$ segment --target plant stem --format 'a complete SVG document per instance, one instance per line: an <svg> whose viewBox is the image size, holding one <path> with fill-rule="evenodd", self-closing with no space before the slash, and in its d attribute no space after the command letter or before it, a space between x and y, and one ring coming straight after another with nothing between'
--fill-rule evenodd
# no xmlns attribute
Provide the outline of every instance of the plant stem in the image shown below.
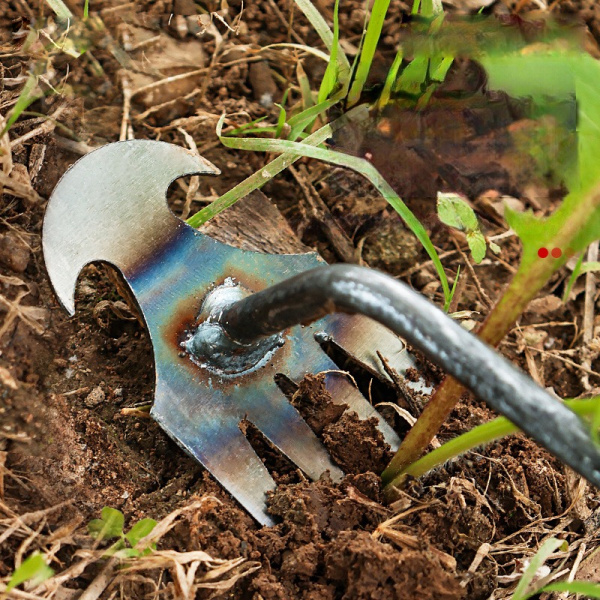
<svg viewBox="0 0 600 600"><path fill-rule="evenodd" d="M499 417L493 420L478 426L471 430L447 442L413 463L390 483L395 486L400 485L406 476L419 477L448 461L472 449L492 442L497 439L516 433L521 429L504 417ZM580 416L593 416L600 405L600 397L586 399L568 400L564 403Z"/></svg>
<svg viewBox="0 0 600 600"><path fill-rule="evenodd" d="M517 272L509 285L482 325L477 333L480 338L495 347L511 329L528 304L543 287L552 275L556 271L565 263L568 258L564 252L562 257L554 261L539 259L535 260L536 248L526 247L523 254L523 259ZM438 388L420 416L403 441L398 451L382 475L383 482L389 485L398 478L409 465L419 459L466 389L452 378L446 377ZM540 245L550 242L556 247L565 249L570 247L578 234L588 225L590 217L600 206L600 186L595 186L583 201L578 203L570 214L563 214L563 204L553 216L563 219L563 225L549 240L539 239Z"/></svg>

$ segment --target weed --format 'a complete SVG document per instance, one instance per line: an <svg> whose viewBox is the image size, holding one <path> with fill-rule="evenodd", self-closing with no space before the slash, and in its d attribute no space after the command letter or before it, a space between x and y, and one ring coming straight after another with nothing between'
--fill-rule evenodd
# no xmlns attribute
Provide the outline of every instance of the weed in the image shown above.
<svg viewBox="0 0 600 600"><path fill-rule="evenodd" d="M118 558L131 558L148 555L157 548L154 543L142 548L138 548L139 543L154 530L157 524L155 520L148 518L143 519L134 524L128 532L124 533L124 516L122 512L110 507L103 507L101 514L101 518L92 520L88 525L88 532L99 541L120 538L111 545L105 553L106 557L114 556Z"/></svg>
<svg viewBox="0 0 600 600"><path fill-rule="evenodd" d="M511 72L525 72L531 76L532 69L548 73L554 67L558 73L568 73L572 84L571 93L576 92L578 107L578 164L573 168L570 164L565 174L571 190L556 211L550 217L538 218L529 212L519 213L507 209L506 216L508 223L520 238L523 246L522 257L518 270L501 297L477 332L480 338L494 347L500 342L530 302L555 272L563 266L568 259L567 253L552 261L539 260L538 251L540 247L570 248L573 253L582 252L591 243L600 238L600 172L596 158L600 150L600 138L597 133L600 116L600 105L597 101L597 83L600 79L600 64L587 54L543 52L526 55L520 53L487 60L492 82L512 67ZM448 376L441 384L417 421L407 435L397 453L383 475L386 482L398 481L405 469L421 456L464 391L463 387ZM553 93L553 77L545 82L536 76L534 94L540 96ZM523 83L519 78L510 91L516 92ZM502 85L512 86L506 78Z"/></svg>
<svg viewBox="0 0 600 600"><path fill-rule="evenodd" d="M485 256L487 247L485 238L481 230L475 213L465 200L456 194L438 193L437 207L438 217L443 223L453 228L465 233L466 237L473 259L476 263L480 263ZM493 252L498 253L501 249L491 241L490 248Z"/></svg>

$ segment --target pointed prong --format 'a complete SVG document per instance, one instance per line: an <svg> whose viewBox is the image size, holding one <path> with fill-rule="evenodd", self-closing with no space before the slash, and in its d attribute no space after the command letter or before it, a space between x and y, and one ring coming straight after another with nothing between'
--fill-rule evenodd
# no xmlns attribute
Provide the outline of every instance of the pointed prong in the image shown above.
<svg viewBox="0 0 600 600"><path fill-rule="evenodd" d="M295 407L291 405L274 383L268 387L255 388L248 394L246 407L247 411L247 417L274 445L312 479L317 480L325 471L329 471L333 481L340 481L344 474L332 461L328 453L320 441L304 420Z"/></svg>
<svg viewBox="0 0 600 600"><path fill-rule="evenodd" d="M394 431L355 386L348 379L347 375L333 362L316 342L314 338L315 332L323 331L323 325L327 326L327 331L333 331L327 325L330 318L328 317L305 329L293 330L295 332L289 338L288 343L297 345L298 350L295 354L301 358L301 360L290 361L287 366L289 370L284 374L294 383L299 384L305 375L312 374L325 373L325 385L330 393L334 402L338 404L347 404L350 410L356 412L361 419L376 417L378 421L378 427L384 436L385 441L395 450L399 445L400 440ZM347 326L353 326L350 322Z"/></svg>
<svg viewBox="0 0 600 600"><path fill-rule="evenodd" d="M200 462L223 487L262 525L271 526L275 523L267 511L267 493L275 489L276 485L262 462L235 422L221 423L216 433L212 422L196 419L187 426L180 421L175 420L172 413L165 418L153 410L153 417L185 451Z"/></svg>

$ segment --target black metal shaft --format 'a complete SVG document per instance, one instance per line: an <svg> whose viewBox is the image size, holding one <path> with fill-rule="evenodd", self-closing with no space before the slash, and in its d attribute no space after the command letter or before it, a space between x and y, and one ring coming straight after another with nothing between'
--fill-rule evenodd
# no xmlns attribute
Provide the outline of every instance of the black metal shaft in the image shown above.
<svg viewBox="0 0 600 600"><path fill-rule="evenodd" d="M300 274L272 287L238 301L224 311L219 321L229 336L245 345L261 337L271 335L298 324L308 324L328 314L336 312L365 315L383 324L416 347L433 362L440 366L483 400L596 486L600 488L600 451L593 441L587 428L577 415L535 383L532 379L475 336L468 332L429 301L406 285L380 272L352 265L335 265L321 267Z"/></svg>

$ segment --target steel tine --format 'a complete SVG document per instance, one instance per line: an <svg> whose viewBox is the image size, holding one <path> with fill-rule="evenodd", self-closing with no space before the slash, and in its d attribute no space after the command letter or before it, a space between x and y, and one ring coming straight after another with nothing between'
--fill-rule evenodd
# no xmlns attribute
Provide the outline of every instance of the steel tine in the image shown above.
<svg viewBox="0 0 600 600"><path fill-rule="evenodd" d="M408 369L416 369L416 360L408 351L404 343L393 333L388 329L373 320L358 315L354 316L339 314L335 314L321 321L323 325L322 330L317 333L317 340L321 343L332 343L351 358L360 364L372 374L380 379L391 382L391 377L386 371L378 353L385 359L389 366L403 378ZM432 390L422 379L415 381L406 378L406 386L423 394L430 394Z"/></svg>
<svg viewBox="0 0 600 600"><path fill-rule="evenodd" d="M384 436L385 441L393 448L398 448L400 441L395 431L391 428L357 388L348 381L347 377L340 372L340 367L333 362L316 342L314 338L317 333L330 329L329 316L305 328L295 327L291 329L287 343L293 344L295 352L301 359L288 362L286 376L297 384L308 374L325 373L325 384L332 397L333 401L338 404L345 404L362 419L374 417L378 419L378 427ZM356 323L357 319L348 315L340 315L341 319L349 319L348 327L352 327ZM336 326L344 326L343 321L336 321Z"/></svg>
<svg viewBox="0 0 600 600"><path fill-rule="evenodd" d="M271 385L264 385L259 388L254 387L248 395L245 405L247 412L247 418L285 455L301 469L310 479L317 480L326 470L330 473L332 480L337 481L341 480L344 474L332 461L331 457L315 434L307 424L294 406L292 406L275 384L270 381Z"/></svg>

